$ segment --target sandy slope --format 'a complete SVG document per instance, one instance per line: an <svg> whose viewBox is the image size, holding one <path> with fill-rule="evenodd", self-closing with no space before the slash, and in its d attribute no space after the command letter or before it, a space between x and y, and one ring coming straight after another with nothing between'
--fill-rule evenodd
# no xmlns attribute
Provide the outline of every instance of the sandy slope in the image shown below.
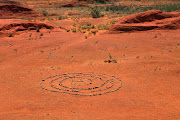
<svg viewBox="0 0 180 120"><path fill-rule="evenodd" d="M0 120L156 120L176 120L180 119L179 112L180 107L179 94L180 62L180 29L166 30L135 31L131 33L109 34L106 32L84 39L84 34L79 32L75 33L69 32L54 26L53 30L50 24L44 23L34 22L23 20L8 20L2 19L0 22L0 34L13 32L14 37L0 36L0 103ZM108 74L115 76L122 80L122 87L117 91L106 94L99 94L96 96L87 96L71 95L64 93L60 93L43 90L40 86L41 81L51 76L67 73L84 73L89 72ZM112 58L117 60L117 63L109 63L104 61L109 59L109 54L111 54ZM73 23L63 20L63 27L69 26ZM106 21L106 19L96 19L97 23ZM85 19L79 22L92 22ZM34 29L39 26L40 32ZM115 87L118 83L113 82ZM138 24L143 25L143 22Z"/></svg>
<svg viewBox="0 0 180 120"><path fill-rule="evenodd" d="M14 37L6 37L0 38L0 91L0 102L3 103L0 107L0 119L3 120L70 120L90 120L94 119L103 120L151 120L155 119L172 120L179 120L179 89L180 67L180 43L179 39L180 37L179 30L155 30L131 33L111 34L104 34L95 36L88 39L84 39L84 35L77 33L69 33L62 30L50 30L42 30L43 36L39 39L39 33L33 31L21 34ZM89 97L72 95L60 93L54 93L46 91L40 88L40 84L41 80L53 75L67 73L71 73L74 72L89 72L102 73L114 75L122 80L123 84L122 88L116 92L100 96L93 96ZM108 53L111 53L112 57L117 60L118 63L104 63L104 60L109 59ZM32 39L28 39L31 32L32 34Z"/></svg>

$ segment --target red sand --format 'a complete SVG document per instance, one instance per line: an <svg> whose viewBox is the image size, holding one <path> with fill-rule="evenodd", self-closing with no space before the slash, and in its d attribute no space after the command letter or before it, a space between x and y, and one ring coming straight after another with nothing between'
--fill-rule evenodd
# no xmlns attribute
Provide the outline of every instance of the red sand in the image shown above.
<svg viewBox="0 0 180 120"><path fill-rule="evenodd" d="M97 35L84 40L84 34L68 32L58 29L49 30L45 29L41 29L42 37L37 31L27 31L27 33L23 32L13 37L0 37L0 102L2 103L0 107L0 120L73 120L156 120L177 120L180 118L179 111L180 107L179 90L180 66L180 33L180 29L172 30L154 30L129 33ZM57 93L51 92L41 89L40 82L47 77L67 73L78 73L90 72L114 75L122 80L122 88L115 92L106 95L92 96L85 96L71 95L63 93ZM112 58L117 60L117 63L105 63L104 60L109 59L109 53L111 54ZM5 19L1 24L6 21Z"/></svg>
<svg viewBox="0 0 180 120"><path fill-rule="evenodd" d="M123 18L118 22L110 28L110 33L124 32L137 31L142 31L156 29L176 29L180 28L180 12L178 11L177 11L170 13L163 13L162 11L158 10L151 10L149 11L148 11L136 14L131 15Z"/></svg>

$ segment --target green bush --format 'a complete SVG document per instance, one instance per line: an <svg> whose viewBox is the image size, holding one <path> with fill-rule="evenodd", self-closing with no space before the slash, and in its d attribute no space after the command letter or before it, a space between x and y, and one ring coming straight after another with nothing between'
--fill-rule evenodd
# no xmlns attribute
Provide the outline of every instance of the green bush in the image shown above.
<svg viewBox="0 0 180 120"><path fill-rule="evenodd" d="M10 37L13 37L13 34L11 33L10 32L8 36Z"/></svg>
<svg viewBox="0 0 180 120"><path fill-rule="evenodd" d="M93 8L91 11L91 14L93 18L100 18L101 16L100 11L97 9Z"/></svg>

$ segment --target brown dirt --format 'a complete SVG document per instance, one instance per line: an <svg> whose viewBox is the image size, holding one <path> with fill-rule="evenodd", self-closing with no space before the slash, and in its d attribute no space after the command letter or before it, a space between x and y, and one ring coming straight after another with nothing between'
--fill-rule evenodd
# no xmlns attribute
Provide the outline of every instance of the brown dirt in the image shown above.
<svg viewBox="0 0 180 120"><path fill-rule="evenodd" d="M126 32L135 31L142 31L156 29L176 29L180 28L180 12L178 11L173 12L169 13L165 13L159 10L151 10L149 11L148 11L132 15L122 18L122 19L110 28L110 33Z"/></svg>
<svg viewBox="0 0 180 120"><path fill-rule="evenodd" d="M34 17L39 15L31 9L15 5L3 5L1 6L0 7L0 18L11 18L26 17Z"/></svg>
<svg viewBox="0 0 180 120"><path fill-rule="evenodd" d="M53 26L48 24L49 23L35 22L26 20L14 19L0 19L0 36L8 36L10 33L14 35L19 31L31 30L35 30L39 29L39 30L44 28L47 29L51 29L55 28Z"/></svg>

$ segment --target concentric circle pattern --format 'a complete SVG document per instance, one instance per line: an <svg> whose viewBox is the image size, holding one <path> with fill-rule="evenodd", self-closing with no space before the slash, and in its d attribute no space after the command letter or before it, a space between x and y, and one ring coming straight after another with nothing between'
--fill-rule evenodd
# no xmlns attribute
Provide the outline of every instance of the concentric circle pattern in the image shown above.
<svg viewBox="0 0 180 120"><path fill-rule="evenodd" d="M122 87L122 81L118 78L114 76L98 73L94 73L90 72L92 73L69 73L58 75L52 76L42 80L40 84L41 88L51 92L63 93L67 93L72 95L91 96L103 95L109 93L114 92L118 90Z"/></svg>

